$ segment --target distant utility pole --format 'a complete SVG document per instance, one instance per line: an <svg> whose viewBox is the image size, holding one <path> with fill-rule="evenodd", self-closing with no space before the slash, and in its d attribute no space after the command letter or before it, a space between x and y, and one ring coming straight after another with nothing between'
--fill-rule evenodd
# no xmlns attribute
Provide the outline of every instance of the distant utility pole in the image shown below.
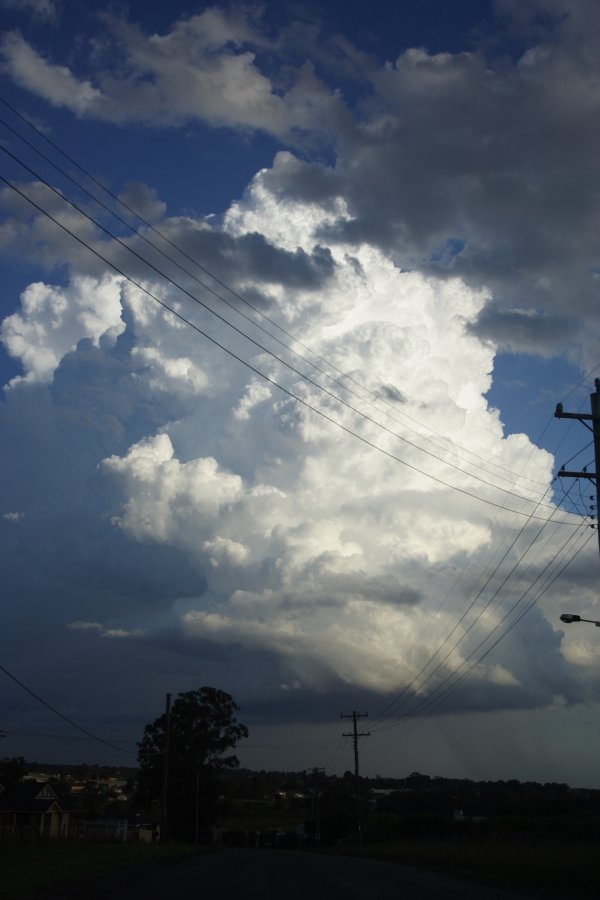
<svg viewBox="0 0 600 900"><path fill-rule="evenodd" d="M600 378L595 378L595 392L590 395L591 413L572 413L564 412L562 403L557 403L554 417L576 419L592 432L594 440L595 456L595 472L588 472L586 467L581 471L566 471L563 465L558 473L559 477L583 478L591 481L596 486L596 512L600 505L600 489L599 485L600 461ZM600 529L598 529L599 548L600 552ZM591 426L586 423L592 422Z"/></svg>
<svg viewBox="0 0 600 900"><path fill-rule="evenodd" d="M353 722L353 732L343 734L344 737L353 737L355 768L355 789L357 809L358 846L362 846L362 828L360 798L359 767L359 761L358 738L370 736L368 732L358 732L358 719L364 717L368 717L368 713L361 714L354 711L350 714L341 714L341 718L352 718Z"/></svg>
<svg viewBox="0 0 600 900"><path fill-rule="evenodd" d="M163 755L162 789L161 802L160 831L160 835L159 839L161 844L166 842L167 834L167 813L168 791L169 763L170 727L171 709L171 694L167 692L166 696L164 744Z"/></svg>
<svg viewBox="0 0 600 900"><path fill-rule="evenodd" d="M326 770L322 767L314 767L311 771L314 780L315 786L313 790L313 802L315 821L315 827L314 840L316 845L319 845L320 841L320 800L321 794L319 790L319 783L321 774Z"/></svg>

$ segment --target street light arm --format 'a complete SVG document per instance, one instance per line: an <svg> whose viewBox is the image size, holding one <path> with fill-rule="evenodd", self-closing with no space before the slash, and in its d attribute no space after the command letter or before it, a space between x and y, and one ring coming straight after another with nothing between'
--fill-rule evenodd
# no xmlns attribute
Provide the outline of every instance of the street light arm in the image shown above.
<svg viewBox="0 0 600 900"><path fill-rule="evenodd" d="M586 619L577 614L562 613L560 619L563 623L570 624L577 622L584 622L588 623L593 624L597 627L600 627L600 621Z"/></svg>

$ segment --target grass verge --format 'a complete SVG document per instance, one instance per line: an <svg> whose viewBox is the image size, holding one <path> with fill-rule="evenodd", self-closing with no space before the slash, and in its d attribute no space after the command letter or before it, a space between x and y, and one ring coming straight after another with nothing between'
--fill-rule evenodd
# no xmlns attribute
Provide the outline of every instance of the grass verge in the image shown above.
<svg viewBox="0 0 600 900"><path fill-rule="evenodd" d="M8 847L0 849L0 866L3 900L25 900L39 892L55 889L91 876L104 876L132 866L155 865L196 853L198 849L190 845L98 844L60 844L37 847Z"/></svg>
<svg viewBox="0 0 600 900"><path fill-rule="evenodd" d="M418 867L509 890L526 892L531 896L550 898L580 898L584 900L598 897L598 843L594 841L560 839L544 840L514 838L506 840L490 840L469 841L446 839L400 840L387 843L365 845L360 853L356 847L338 848L330 851L346 855L354 855Z"/></svg>

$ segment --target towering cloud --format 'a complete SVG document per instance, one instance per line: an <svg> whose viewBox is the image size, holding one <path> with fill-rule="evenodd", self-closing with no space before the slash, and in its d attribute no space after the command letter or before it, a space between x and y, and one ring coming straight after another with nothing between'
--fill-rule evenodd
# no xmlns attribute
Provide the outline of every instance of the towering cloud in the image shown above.
<svg viewBox="0 0 600 900"><path fill-rule="evenodd" d="M557 509L550 494L555 460L523 434L505 436L499 412L487 402L498 350L567 355L583 367L595 358L598 333L595 175L598 65L593 36L584 33L585 2L564 19L558 1L542 30L524 39L535 20L507 1L496 6L522 37L514 59L404 47L385 64L313 30L314 61L307 63L292 49L292 27L275 35L257 12L208 8L159 32L104 14L94 53L58 60L15 29L1 37L4 71L20 86L85 123L141 128L218 127L248 141L258 133L278 142L268 162L217 217L168 207L158 187L121 178L122 198L147 216L136 235L85 196L79 213L29 176L18 185L38 208L2 189L0 244L6 254L37 267L2 326L3 347L23 371L7 385L2 406L4 566L16 594L8 616L11 633L51 636L35 657L40 674L63 641L71 658L116 674L93 688L97 716L107 719L118 691L124 719L141 705L154 703L166 677L220 684L256 714L302 720L321 716L327 699L364 696L401 714L438 699L453 713L557 707L595 697L598 676L585 638L564 650L554 625L568 588L554 586L562 565L574 556L571 586L581 602L594 602L593 552L578 518ZM46 218L40 206L85 241L86 247ZM585 52L572 52L578 35ZM65 693L64 672L54 683Z"/></svg>

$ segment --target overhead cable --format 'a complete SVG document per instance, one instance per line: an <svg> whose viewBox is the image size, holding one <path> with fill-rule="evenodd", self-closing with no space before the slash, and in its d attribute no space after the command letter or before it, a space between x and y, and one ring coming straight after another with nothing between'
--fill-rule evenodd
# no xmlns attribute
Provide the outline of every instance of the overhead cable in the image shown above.
<svg viewBox="0 0 600 900"><path fill-rule="evenodd" d="M515 612L535 585L559 559L560 555L565 551L569 544L584 533L584 526L580 526L579 532L575 532L569 535L563 544L530 585L518 598L491 630L468 655L458 668L449 673L433 690L429 696L418 702L414 708L398 717L396 721L373 729L374 733L380 733L395 727L404 719L422 715L422 713L433 705L437 706L441 700L445 696L470 674L474 667L480 663L513 629L524 616L529 611L536 605L539 600L587 545L594 535L589 533L586 538L560 568L550 572L549 577L536 595L498 637L478 658L472 659L505 623L510 616Z"/></svg>
<svg viewBox="0 0 600 900"><path fill-rule="evenodd" d="M127 750L103 739L80 725L64 714L42 697L26 685L8 670L4 666L0 665L0 670L26 692L58 717L89 738L114 750L132 755L136 755L134 751Z"/></svg>
<svg viewBox="0 0 600 900"><path fill-rule="evenodd" d="M520 473L513 473L505 467L484 458L424 424L419 422L404 411L400 411L392 404L323 357L277 323L185 251L92 175L58 145L45 135L0 96L0 101L25 123L39 136L71 163L104 192L160 238L259 316L344 378L345 382L350 381L400 415L474 457L516 477L541 485L545 484ZM244 314L240 310L182 266L133 226L86 189L83 185L32 144L4 120L0 120L11 132L81 190L135 234L238 314L268 335L295 355L341 386L351 394L400 424L398 419L353 391L349 387L294 350L287 344ZM482 470L515 484L513 480L492 472L484 466L475 465ZM440 448L439 444L419 432L415 431L422 438L430 440L433 445L448 452L448 448ZM450 449L459 459L461 455Z"/></svg>
<svg viewBox="0 0 600 900"><path fill-rule="evenodd" d="M486 504L523 516L529 516L526 512L509 508L444 480L414 465L379 446L346 426L338 420L312 405L225 346L171 307L72 231L4 176L0 176L0 180L116 272L179 319L262 378L314 412L373 448L435 482ZM470 473L422 448L368 416L269 350L167 276L88 215L75 204L46 182L39 179L63 200L152 269L217 318L251 343L274 358L304 380L361 417L418 450L486 485L525 502L538 505L535 500L508 490ZM562 524L574 525L574 523L564 520ZM0 147L7 154L6 148ZM543 521L548 520L535 516ZM556 509L548 505L548 509Z"/></svg>

